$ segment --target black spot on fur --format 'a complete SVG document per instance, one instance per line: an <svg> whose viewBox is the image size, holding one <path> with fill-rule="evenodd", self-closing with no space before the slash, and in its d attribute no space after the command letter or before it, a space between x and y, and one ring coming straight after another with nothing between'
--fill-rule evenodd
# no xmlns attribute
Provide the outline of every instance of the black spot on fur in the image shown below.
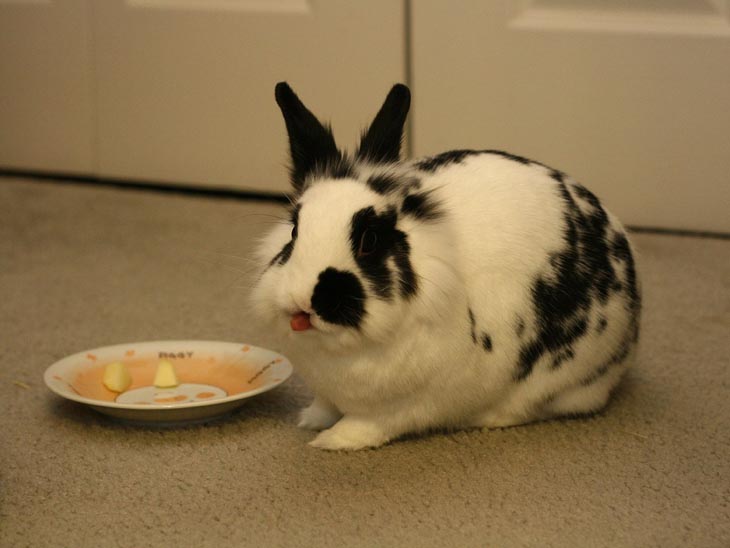
<svg viewBox="0 0 730 548"><path fill-rule="evenodd" d="M616 234L613 242L611 251L614 257L625 264L626 272L626 283L633 306L638 307L640 304L640 296L639 296L636 276L635 265L628 241L625 234Z"/></svg>
<svg viewBox="0 0 730 548"><path fill-rule="evenodd" d="M388 175L383 174L379 175L374 175L368 178L367 184L370 189L381 195L386 195L396 191L400 187L401 183L396 177Z"/></svg>
<svg viewBox="0 0 730 548"><path fill-rule="evenodd" d="M387 299L392 296L393 286L392 276L386 262L392 248L396 221L395 215L378 215L373 206L355 212L351 221L351 228L350 239L353 256L363 273L370 283L373 290L379 297ZM376 240L375 251L365 256L358 256L362 237L366 229L375 234Z"/></svg>
<svg viewBox="0 0 730 548"><path fill-rule="evenodd" d="M479 152L472 150L451 150L420 161L415 164L416 168L424 171L433 172L442 167L454 163L460 163L465 157L477 154L479 154Z"/></svg>
<svg viewBox="0 0 730 548"><path fill-rule="evenodd" d="M567 207L568 213L576 227L578 239L575 243L581 253L581 263L577 265L581 275L586 278L596 291L601 303L605 303L608 297L610 288L616 279L616 274L609 258L608 228L609 220L605 211L598 200L590 191L579 185L573 185L573 189L594 207L594 211L588 215L583 214L576 204L569 192L567 185L563 184L561 190Z"/></svg>
<svg viewBox="0 0 730 548"><path fill-rule="evenodd" d="M482 345L485 351L490 352L491 352L493 348L492 343L491 337L487 334L486 333L482 335Z"/></svg>
<svg viewBox="0 0 730 548"><path fill-rule="evenodd" d="M438 203L433 198L430 192L419 192L421 193L411 194L404 199L401 210L404 214L413 216L417 219L425 221L432 221L440 219L443 215Z"/></svg>
<svg viewBox="0 0 730 548"><path fill-rule="evenodd" d="M600 334L601 333L606 330L607 324L607 320L605 317L601 317L598 322L596 328L596 332Z"/></svg>
<svg viewBox="0 0 730 548"><path fill-rule="evenodd" d="M416 163L415 167L424 171L433 172L442 167L456 163L461 163L466 157L483 154L489 154L498 155L510 160L526 165L534 163L538 164L540 163L528 159L524 157L500 150L480 150L463 149L449 151L427 158Z"/></svg>
<svg viewBox="0 0 730 548"><path fill-rule="evenodd" d="M365 314L365 293L357 276L351 272L337 270L330 267L320 273L317 284L314 289L311 302L314 310L321 318L330 323L352 327L358 329Z"/></svg>
<svg viewBox="0 0 730 548"><path fill-rule="evenodd" d="M565 354L575 341L584 336L587 330L587 315L596 300L604 305L616 280L616 273L609 258L611 252L626 256L629 245L615 239L613 249L609 243L608 217L596 197L585 188L566 184L554 176L557 186L565 205L564 249L552 256L550 262L553 268L551 275L538 277L533 286L532 291L537 321L537 336L521 348L516 379L525 379L531 372L536 362L546 353L553 353L553 363L563 363ZM594 207L588 215L578 207L571 193L571 189Z"/></svg>
<svg viewBox="0 0 730 548"><path fill-rule="evenodd" d="M567 249L553 258L554 271L553 276L537 279L532 289L537 321L537 337L521 348L517 377L519 381L529 375L538 359L546 352L558 352L571 344L585 333L587 324L585 313L590 306L590 280L581 275L579 267L579 251L577 245L577 230L572 220L568 219L566 231Z"/></svg>
<svg viewBox="0 0 730 548"><path fill-rule="evenodd" d="M487 150L483 152L485 153L499 155L507 159L526 165L533 163L538 163L524 157L507 152L499 150Z"/></svg>
<svg viewBox="0 0 730 548"><path fill-rule="evenodd" d="M468 312L470 327L470 334L471 336L472 342L476 344L477 340L476 333L476 327L475 318L473 312L471 308L468 308Z"/></svg>
<svg viewBox="0 0 730 548"><path fill-rule="evenodd" d="M522 347L520 351L518 373L515 379L522 380L530 374L535 363L546 353L552 353L556 358L561 352L565 353L571 345L586 333L587 325L586 316L551 325L540 322L538 337Z"/></svg>
<svg viewBox="0 0 730 548"><path fill-rule="evenodd" d="M550 177L561 183L563 183L564 182L565 174L560 171L555 169L551 169L550 173Z"/></svg>
<svg viewBox="0 0 730 548"><path fill-rule="evenodd" d="M516 328L516 333L518 337L522 337L524 333L525 329L525 322L523 318L519 316Z"/></svg>
<svg viewBox="0 0 730 548"><path fill-rule="evenodd" d="M594 208L602 210L602 207L597 197L591 192L583 186L577 183L573 183L572 188L575 193L594 207Z"/></svg>
<svg viewBox="0 0 730 548"><path fill-rule="evenodd" d="M399 273L399 284L401 297L409 298L416 294L418 287L415 271L413 269L410 260L410 246L407 240L406 234L400 231L396 230L394 236L394 243L392 253L396 267Z"/></svg>
<svg viewBox="0 0 730 548"><path fill-rule="evenodd" d="M616 233L614 235L614 239L612 243L612 247L611 251L613 256L617 259L621 261L630 261L631 257L630 249L627 238L624 234Z"/></svg>
<svg viewBox="0 0 730 548"><path fill-rule="evenodd" d="M628 241L625 234L615 234L611 251L615 258L624 264L625 272L625 288L628 299L628 305L632 316L631 320L632 342L638 340L640 325L641 302L634 260Z"/></svg>
<svg viewBox="0 0 730 548"><path fill-rule="evenodd" d="M555 354L551 366L552 369L556 369L560 367L564 362L574 358L574 350L570 347L568 347Z"/></svg>
<svg viewBox="0 0 730 548"><path fill-rule="evenodd" d="M410 261L410 248L406 234L396 228L397 220L397 214L395 209L391 208L379 215L372 206L354 213L351 223L350 240L353 257L378 297L385 299L392 298L394 287L394 275L388 265L388 260L391 256L397 270L398 285L401 296L409 297L415 294L417 290L416 276ZM376 243L372 252L364 255L359 254L362 237L366 230L375 234Z"/></svg>

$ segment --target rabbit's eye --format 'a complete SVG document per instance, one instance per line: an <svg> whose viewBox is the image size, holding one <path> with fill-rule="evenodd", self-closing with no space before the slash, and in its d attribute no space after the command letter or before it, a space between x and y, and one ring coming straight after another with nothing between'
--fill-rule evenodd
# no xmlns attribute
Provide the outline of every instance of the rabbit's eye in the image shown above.
<svg viewBox="0 0 730 548"><path fill-rule="evenodd" d="M377 235L374 231L370 229L366 229L362 234L358 251L358 257L366 256L372 253L376 250L377 242Z"/></svg>
<svg viewBox="0 0 730 548"><path fill-rule="evenodd" d="M292 229L291 234L292 241L293 240L297 238L298 231L297 230L297 225L295 224Z"/></svg>

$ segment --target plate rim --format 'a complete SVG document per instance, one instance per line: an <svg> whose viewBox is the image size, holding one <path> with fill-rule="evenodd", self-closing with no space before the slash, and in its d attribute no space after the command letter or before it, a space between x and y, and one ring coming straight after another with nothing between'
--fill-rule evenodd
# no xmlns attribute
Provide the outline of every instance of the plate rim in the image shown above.
<svg viewBox="0 0 730 548"><path fill-rule="evenodd" d="M83 350L59 359L46 368L43 375L44 382L49 390L62 398L91 406L159 413L199 407L212 407L218 405L246 399L275 388L287 381L293 373L293 367L287 357L276 351L248 343L194 339L161 339L157 340L120 343ZM124 348L129 350L129 346L151 346L156 344L175 345L173 344L208 345L227 345L240 347L247 346L251 348L271 353L283 360L276 365L286 368L280 379L252 390L210 401L187 402L164 405L140 404L126 404L113 401L99 400L85 397L71 391L63 392L56 388L53 376L60 365L102 350L106 352Z"/></svg>

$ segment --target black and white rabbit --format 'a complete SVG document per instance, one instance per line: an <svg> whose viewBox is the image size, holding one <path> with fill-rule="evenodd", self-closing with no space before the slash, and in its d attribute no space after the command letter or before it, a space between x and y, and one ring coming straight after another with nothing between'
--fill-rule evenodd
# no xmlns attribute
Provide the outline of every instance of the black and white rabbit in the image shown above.
<svg viewBox="0 0 730 548"><path fill-rule="evenodd" d="M315 395L313 403L301 413L300 426L321 431L310 444L324 449L356 449L379 446L403 434L437 428L502 427L567 415L590 413L602 409L633 357L639 333L640 293L631 247L621 224L591 192L561 172L525 158L497 150L457 150L418 160L400 161L401 135L411 100L407 86L395 84L352 157L338 150L329 126L323 126L286 83L278 83L274 94L284 117L290 141L294 198L289 224L279 225L264 238L259 250L262 272L251 294L255 312L280 337L281 347Z"/></svg>

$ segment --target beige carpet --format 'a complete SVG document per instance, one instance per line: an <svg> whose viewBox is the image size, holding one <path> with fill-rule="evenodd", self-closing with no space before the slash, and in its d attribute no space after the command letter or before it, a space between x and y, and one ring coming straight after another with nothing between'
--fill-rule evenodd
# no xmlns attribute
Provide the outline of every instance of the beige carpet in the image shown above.
<svg viewBox="0 0 730 548"><path fill-rule="evenodd" d="M0 547L42 547L411 546L730 547L730 241L636 234L646 298L640 361L604 415L493 431L472 431L407 439L376 450L343 454L323 452L306 446L311 434L295 428L296 410L309 399L306 389L296 378L272 392L254 399L228 420L174 431L124 426L51 394L42 383L43 370L56 360L82 350L121 342L184 338L265 343L245 309L247 257L253 240L280 211L279 206L0 178Z"/></svg>

